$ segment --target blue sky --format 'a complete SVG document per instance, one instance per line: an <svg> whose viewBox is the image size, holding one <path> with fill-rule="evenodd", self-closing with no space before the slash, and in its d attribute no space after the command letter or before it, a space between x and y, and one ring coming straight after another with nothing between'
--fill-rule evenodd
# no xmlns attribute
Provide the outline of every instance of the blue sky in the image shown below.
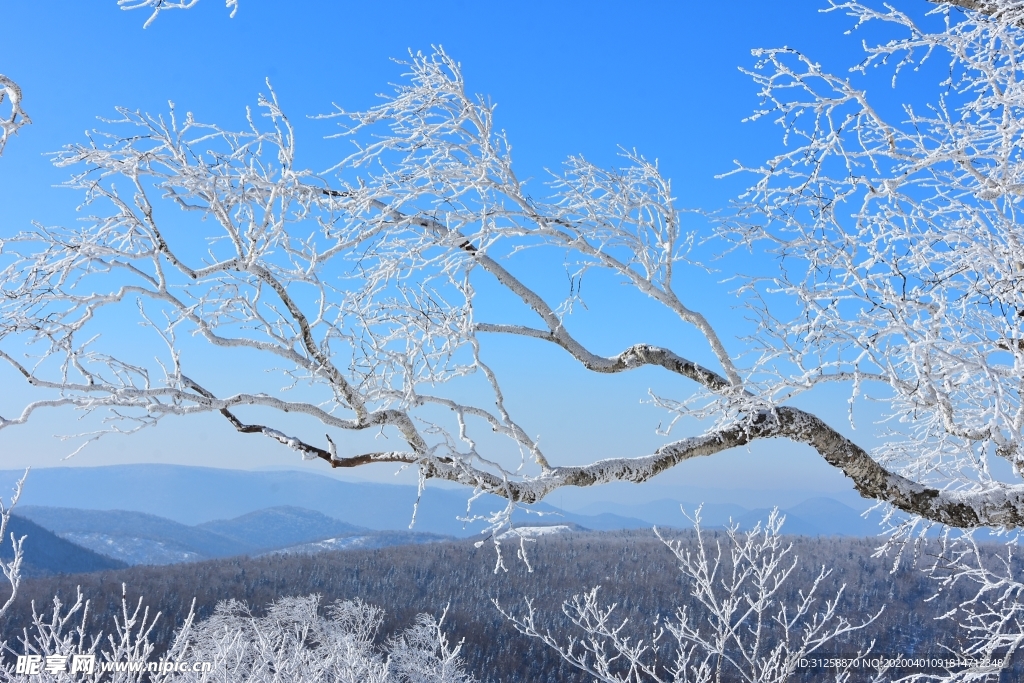
<svg viewBox="0 0 1024 683"><path fill-rule="evenodd" d="M821 3L545 2L381 2L242 0L236 18L230 20L220 0L203 0L194 10L166 12L144 31L145 11L119 11L114 0L68 3L36 1L5 7L6 34L0 48L0 71L21 83L33 125L23 129L0 159L0 232L11 235L35 220L50 224L70 224L79 195L56 187L69 172L52 167L45 153L80 139L117 105L160 114L171 100L203 120L237 127L269 78L300 133L300 162L316 170L328 167L344 153L343 142L322 139L333 132L332 124L303 117L331 111L333 102L352 110L370 106L403 72L391 59L438 44L461 63L469 89L498 101L497 120L509 134L520 176L541 178L571 153L614 166L619 144L658 159L683 208L723 208L742 188L742 178L713 179L739 159L755 164L780 149L780 135L769 123L741 124L758 102L754 85L737 68L752 66L751 48L791 45L837 68L858 61L860 36L843 36L851 21L838 13L819 14ZM673 382L648 371L613 378L589 375L549 349L535 371L516 372L514 360L506 359L514 378L508 383L546 447L583 459L648 451L662 441L653 432L662 415L640 403L649 385L676 392ZM70 462L78 466L151 461L231 467L301 466L293 452L234 433L219 419L174 420L146 434L100 441ZM843 478L808 451L789 444L773 443L682 466L653 482L662 494L676 487L848 490ZM52 412L28 426L0 432L0 470L24 465L57 466L70 447L48 435L76 430L70 413ZM594 343L610 351L636 341L673 337L674 332L627 295L609 288L593 303L595 320L604 306L621 324L586 328ZM728 285L717 284L737 266L730 262L722 273L693 279L691 302L730 336L742 332L742 314ZM15 412L28 396L11 372L0 369L0 415ZM712 365L704 346L674 345L680 352ZM839 427L847 405L838 393L828 418ZM355 476L393 482L390 469L354 472ZM651 495L633 486L605 493L631 499ZM552 406L570 418L555 421Z"/></svg>

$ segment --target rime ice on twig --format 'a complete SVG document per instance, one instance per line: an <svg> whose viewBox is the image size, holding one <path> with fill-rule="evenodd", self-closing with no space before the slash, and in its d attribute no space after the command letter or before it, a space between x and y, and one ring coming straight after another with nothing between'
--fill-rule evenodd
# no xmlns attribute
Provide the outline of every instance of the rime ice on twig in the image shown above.
<svg viewBox="0 0 1024 683"><path fill-rule="evenodd" d="M156 19L160 12L173 9L189 9L195 6L200 0L117 0L120 8L124 10L145 9L151 9L152 12L144 24L144 28L148 27ZM225 6L231 10L230 17L234 18L237 12L239 0L225 0Z"/></svg>
<svg viewBox="0 0 1024 683"><path fill-rule="evenodd" d="M14 135L23 126L28 124L32 121L22 107L22 91L18 84L0 73L0 107L10 107L9 115L0 114L4 118L0 118L0 154L2 154L10 136Z"/></svg>
<svg viewBox="0 0 1024 683"><path fill-rule="evenodd" d="M752 118L770 118L783 129L788 149L760 165L740 168L756 177L737 214L722 224L722 232L739 243L764 246L786 263L780 275L750 279L747 286L760 327L750 341L758 355L750 375L772 403L780 403L828 382L848 385L851 404L863 397L882 403L889 440L872 454L881 464L930 488L963 491L965 509L985 499L994 504L1021 493L993 463L1002 459L1019 475L1024 462L1024 403L1021 398L1024 345L1021 322L1024 311L1024 247L1020 240L1020 203L1024 193L1021 156L1024 127L1024 95L1017 66L1024 49L1024 10L1018 2L954 3L973 12L941 5L920 21L888 5L877 9L858 2L832 2L829 10L852 15L856 27L888 32L884 43L865 43L866 59L848 74L834 75L811 57L789 48L756 50L757 65L747 72L761 89L763 105ZM867 90L868 78L889 70L892 89ZM922 80L937 76L946 79L922 102ZM977 523L1017 526L982 514ZM795 302L795 315L781 313ZM893 113L894 97L903 109Z"/></svg>
<svg viewBox="0 0 1024 683"><path fill-rule="evenodd" d="M24 557L23 545L26 537L17 538L12 531L9 536L12 547L11 560L0 560L0 571L10 587L10 593L0 608L0 617L11 607L16 597L19 589L22 576L22 571L21 567ZM0 499L0 544L6 542L11 515L21 496L29 471L27 468L25 473L16 483L10 502L6 505Z"/></svg>
<svg viewBox="0 0 1024 683"><path fill-rule="evenodd" d="M65 670L41 674L55 683L70 683L83 680L108 680L112 683L138 683L150 679L145 670L113 672L109 677L101 672L99 664L85 679L82 673L70 673L68 665L73 655L95 657L97 662L146 662L154 651L153 630L161 614L151 615L140 599L134 605L127 600L126 586L122 584L121 613L113 615L114 627L108 634L91 632L88 626L89 604L79 588L74 602L68 606L55 596L49 617L33 605L31 626L23 629L16 648L10 640L0 641L0 652L6 653L5 662L0 667L0 681L7 683L26 683L38 679L39 675L18 672L15 661L17 655L37 656L43 659L48 656L54 656L65 665ZM169 648L168 655L172 656L181 649L182 642L180 636L189 631L194 616L191 612L185 620L178 638ZM161 674L155 680L171 680Z"/></svg>
<svg viewBox="0 0 1024 683"><path fill-rule="evenodd" d="M784 683L795 677L800 661L826 650L828 645L870 625L882 611L859 624L852 624L838 609L845 585L830 599L821 599L817 593L830 571L823 566L812 584L794 593L785 586L798 561L780 533L784 518L774 509L766 522L744 533L733 523L726 530L727 543L724 552L720 541L711 542L700 525L700 509L693 515L695 542L661 539L678 561L685 589L695 600L699 610L678 607L672 616L655 617L651 634L640 634L616 608L600 604L598 587L564 602L562 610L577 632L553 634L541 626L532 602L527 600L525 614L517 615L496 605L521 633L541 641L558 652L564 660L604 683L626 683L684 681L707 683L741 680L753 683ZM880 683L889 680L883 667L872 672L858 668L858 680ZM848 681L853 663L829 673L831 680ZM854 659L868 656L872 644L862 647Z"/></svg>
<svg viewBox="0 0 1024 683"><path fill-rule="evenodd" d="M46 671L44 680L65 683L102 680L117 683L157 681L164 683L198 683L216 679L253 683L276 681L347 681L363 683L399 683L418 681L426 683L474 683L460 654L462 642L453 643L443 628L445 614L439 620L421 613L413 626L388 640L384 648L374 644L384 611L357 600L336 602L323 608L319 595L281 598L269 605L264 616L254 616L245 605L236 600L220 601L211 617L197 621L191 610L159 659L188 665L176 671L146 672L155 649L152 633L160 614L151 617L141 598L134 605L127 600L126 586L122 585L121 613L114 617L114 632L107 634L90 630L87 620L89 604L79 589L75 603L66 606L55 596L50 617L33 609L33 626L24 629L17 650L11 642L0 641L0 652L49 657L65 662L64 670ZM40 676L17 672L15 662L0 663L0 680L4 683L30 683ZM88 674L69 672L68 659L72 656L94 656L94 671ZM102 664L121 664L109 672L102 671Z"/></svg>
<svg viewBox="0 0 1024 683"><path fill-rule="evenodd" d="M740 212L722 229L740 242L767 241L786 257L783 276L749 283L760 318L760 357L744 369L697 305L684 277L695 237L686 231L669 181L640 153L623 151L623 168L603 169L580 157L569 158L544 195L530 193L513 169L510 143L494 121L494 103L467 93L458 64L442 51L410 55L407 78L385 102L367 111L334 113L354 151L322 174L296 167L296 135L271 90L242 131L229 131L171 112L161 118L121 109L121 119L59 155L56 163L81 169L69 184L83 191L93 216L76 229L45 227L3 241L4 343L0 356L36 387L57 393L0 422L0 428L25 422L38 409L59 406L107 413L109 432L142 429L171 415L220 414L240 433L260 435L337 468L384 462L416 465L424 478L444 478L521 503L534 503L556 488L648 479L683 461L778 436L809 445L848 476L860 493L936 522L963 527L1024 525L1024 486L1000 484L987 467L992 456L1017 464L1024 411L1018 394L1024 343L1017 331L1020 263L1012 219L1023 184L1016 181L1017 119L989 117L988 103L1016 112L1006 50L1024 38L1014 16L971 14L937 33L926 33L893 9L880 14L851 2L835 6L865 21L891 22L912 37L869 49L868 67L889 58L896 68L945 49L953 52L953 95L942 95L933 113L896 126L883 120L863 92L793 50L763 50L754 73L767 103L762 115L776 114L798 148L762 166ZM563 466L514 417L488 354L487 339L499 335L552 344L591 372L612 374L649 366L689 380L696 396L654 398L674 415L715 418L706 433L669 442L651 454ZM713 368L692 361L679 350L639 342L608 356L597 353L576 333L570 313L581 300L580 279L600 270L645 295L699 335ZM786 404L793 397L824 382L847 382L855 399L878 384L896 419L910 419L911 436L872 454L814 415ZM197 375L200 343L276 366L286 385L281 392L254 388L240 375L224 386ZM105 309L130 310L150 333L155 361L113 352L102 332ZM559 255L569 272L569 293L560 299L530 285L511 256L537 250ZM278 413L296 413L318 421L331 432L322 443L286 428ZM393 441L381 448L355 453L337 435L370 429ZM29 368L5 346L18 338L46 351L43 360ZM778 308L756 305L782 293L803 310L798 320L779 320ZM482 305L495 286L514 296L522 310ZM991 88L970 89L975 72L993 80ZM956 147L969 134L978 137L970 155ZM963 107L960 119L948 116L954 101ZM175 206L188 214L180 222L169 217ZM1004 101L985 100L999 88Z"/></svg>

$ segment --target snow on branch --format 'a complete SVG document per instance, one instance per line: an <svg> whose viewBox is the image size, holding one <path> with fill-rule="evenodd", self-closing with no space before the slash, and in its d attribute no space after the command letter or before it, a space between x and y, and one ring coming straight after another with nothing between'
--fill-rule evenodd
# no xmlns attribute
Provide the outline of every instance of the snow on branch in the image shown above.
<svg viewBox="0 0 1024 683"><path fill-rule="evenodd" d="M828 645L868 626L881 615L881 610L859 625L848 621L839 608L845 585L831 599L819 597L821 585L831 572L823 566L812 584L799 591L787 591L786 584L799 560L780 534L784 518L774 509L765 523L743 532L733 523L726 530L726 549L701 528L699 508L693 516L695 543L669 539L657 534L677 560L682 576L681 584L696 609L679 605L671 616L654 616L651 632L641 635L615 605L605 606L599 600L599 587L565 601L561 610L575 628L569 633L553 633L541 626L542 616L527 599L525 614L516 614L494 603L521 633L539 640L558 652L565 661L603 683L625 683L683 681L702 683L736 680L777 683L793 680L801 660L828 650ZM857 670L858 679L880 683L891 679L884 668ZM853 667L848 664L829 674L837 681L847 681ZM857 657L868 657L874 642L859 650Z"/></svg>
<svg viewBox="0 0 1024 683"><path fill-rule="evenodd" d="M26 537L16 537L12 531L10 537L12 551L10 560L0 560L0 569L10 588L10 592L5 601L0 606L0 617L10 608L17 596L22 576L22 564L24 557L23 545ZM12 513L20 498L28 475L27 469L23 476L16 482L13 493L7 506L0 499L0 543L5 542Z"/></svg>
<svg viewBox="0 0 1024 683"><path fill-rule="evenodd" d="M19 672L12 656L0 666L0 682L21 683L40 679L62 683L86 680L100 680L123 683L157 680L169 683L198 683L215 677L233 681L329 680L368 683L472 683L476 680L466 672L460 642L454 644L444 630L444 614L439 620L421 613L413 626L378 645L375 640L383 620L383 610L358 600L338 601L324 607L319 595L278 598L259 617L238 600L222 600L208 619L196 620L193 607L162 652L161 661L191 663L175 671L146 669L157 648L153 630L162 614L152 615L141 597L135 604L127 600L127 587L122 585L121 613L114 616L113 632L93 632L88 622L89 604L80 590L70 606L55 596L50 614L33 609L32 625L16 637L18 642L0 641L0 652L36 657L47 664L45 672ZM91 663L87 673L76 672L67 665L86 657ZM48 664L56 660L55 670Z"/></svg>
<svg viewBox="0 0 1024 683"><path fill-rule="evenodd" d="M951 624L951 630L958 631L962 657L976 660L969 667L916 678L922 683L980 683L997 678L1001 671L1011 666L1024 641L1024 622L1020 601L1024 584L1019 579L1020 554L1017 535L1000 548L990 541L979 543L976 533L966 533L944 538L932 564L924 569L936 583L936 592L931 601L954 589L959 585L965 596L940 618Z"/></svg>
<svg viewBox="0 0 1024 683"><path fill-rule="evenodd" d="M118 6L123 10L148 9L153 10L142 28L148 28L162 11L174 9L192 9L200 0L118 0ZM234 18L238 9L238 0L225 0L225 7L231 10L230 17Z"/></svg>
<svg viewBox="0 0 1024 683"><path fill-rule="evenodd" d="M23 126L31 123L31 120L22 108L22 91L18 84L3 74L0 74L0 107L7 106L10 110L9 115L0 114L0 141L0 154L2 154L10 136L14 135ZM5 99L8 104L4 105Z"/></svg>
<svg viewBox="0 0 1024 683"><path fill-rule="evenodd" d="M534 503L561 486L648 479L684 460L779 436L810 445L866 495L941 524L1019 526L1024 522L1024 488L991 473L990 458L1020 464L1024 412L1019 393L1024 356L1015 212L1024 184L1016 179L1017 112L1009 57L1024 37L1011 16L971 14L932 34L895 10L876 12L851 2L833 8L910 33L907 39L868 48L867 62L903 66L950 53L950 89L924 116L908 105L909 122L890 123L851 77L836 78L793 49L761 50L753 75L767 104L757 117L773 116L784 127L792 149L749 171L756 181L722 235L784 256L786 271L747 284L760 330L748 343L761 353L748 368L698 309L700 296L684 285L695 235L686 231L669 180L644 156L624 150L622 168L606 169L572 157L541 194L516 176L507 135L494 123L494 103L467 93L459 65L441 50L409 56L405 81L374 109L330 113L353 151L325 173L297 166L297 135L273 92L261 97L241 131L204 123L174 109L159 117L119 108L119 118L55 156L56 164L77 170L67 185L83 193L86 219L73 228L43 225L2 241L1 358L43 394L16 416L0 417L0 429L23 423L45 407L66 406L103 416L105 426L84 438L143 429L171 415L218 414L242 434L260 435L337 468L391 461L521 503ZM485 359L495 335L551 343L590 371L614 374L648 366L691 381L692 396L654 398L673 417L711 418L705 433L668 443L653 453L568 466L546 451L507 405L500 375ZM702 337L709 368L678 350L639 342L611 356L598 353L574 329L575 283L562 299L529 283L534 276L523 262L534 254L557 254L573 281L598 270L644 295ZM869 453L818 417L786 403L826 381L881 388L893 423L902 420L910 432ZM368 430L394 441L383 448L363 451L347 444L343 434ZM225 379L208 377L211 358L230 358L254 370ZM497 287L522 304L519 310L484 305ZM319 423L315 433L295 426L293 415ZM24 342L36 360L28 364L13 350ZM795 319L779 317L794 302L801 312ZM122 334L139 341L128 348L116 342Z"/></svg>
<svg viewBox="0 0 1024 683"><path fill-rule="evenodd" d="M857 2L832 2L829 10L852 16L855 31L870 28L887 39L863 44L867 56L848 73L833 74L811 57L791 48L755 50L756 64L749 72L764 102L751 119L771 120L781 128L787 148L762 164L739 167L755 179L734 216L722 223L722 234L738 243L766 250L785 262L785 270L747 280L760 328L749 341L759 355L751 373L777 404L828 382L841 382L851 387L851 404L863 394L883 404L889 440L873 454L876 460L922 484L1001 498L1011 489L997 461L1008 463L1018 479L1023 465L1021 379L1024 366L1022 263L1018 215L1024 190L1020 161L1024 123L1024 94L1019 81L1019 58L1024 48L1024 9L1016 2L942 4L920 20L888 5L878 8ZM880 73L890 77L890 88L877 86Z"/></svg>

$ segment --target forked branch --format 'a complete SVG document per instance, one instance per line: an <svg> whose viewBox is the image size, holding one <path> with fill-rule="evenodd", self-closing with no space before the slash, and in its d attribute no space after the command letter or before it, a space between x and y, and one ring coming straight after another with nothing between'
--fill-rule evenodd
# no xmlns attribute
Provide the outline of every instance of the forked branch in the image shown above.
<svg viewBox="0 0 1024 683"><path fill-rule="evenodd" d="M2 241L4 343L0 356L38 389L59 392L0 422L0 428L21 424L38 408L65 405L144 428L170 415L218 413L239 433L259 434L338 468L385 462L416 465L424 476L460 482L518 503L535 503L559 487L646 480L683 461L775 437L806 444L847 475L861 494L938 523L964 527L1024 525L1024 491L994 479L987 459L998 457L1024 469L1024 410L1020 388L1023 249L1011 201L1023 183L1014 176L1024 124L978 113L1009 105L984 99L996 91L1013 95L1014 70L991 50L1024 44L1024 31L994 15L972 13L945 33L926 33L904 14L835 3L861 21L888 21L911 37L868 49L868 64L949 50L963 116L915 116L909 125L885 122L864 90L791 49L762 50L753 74L767 105L796 145L760 167L739 211L718 234L787 264L780 275L749 279L755 359L745 368L679 282L699 239L686 231L669 182L644 156L626 151L624 168L607 170L573 157L552 180L548 197L528 191L512 169L510 145L493 121L494 104L467 94L458 64L443 52L411 55L409 79L382 105L365 112L336 111L356 149L327 174L296 168L296 134L271 91L243 131L228 131L174 112L156 117L122 109L121 132L100 133L58 155L56 163L83 169L70 182L97 212L82 229L43 227ZM499 374L484 360L497 336L553 344L586 369L607 375L649 366L694 382L690 397L654 399L676 419L691 416L715 421L703 434L673 441L646 455L561 467L518 420L505 399ZM685 330L699 333L709 368L676 349L642 342L605 356L575 321L579 278L595 271L651 300ZM870 454L815 415L788 405L792 397L828 382L848 384L855 403L866 385L879 386L891 418L905 417L911 429ZM295 394L268 393L252 372L240 373L223 392L192 380L208 362L203 345L246 359L246 369L276 373ZM111 350L104 324L128 308L155 342L142 354ZM323 442L244 415L252 407L316 419ZM338 436L372 428L404 445L365 452ZM561 302L539 267L556 259L574 284ZM44 356L32 369L15 361L14 340L26 342ZM166 220L158 196L201 219L193 225ZM981 136L971 156L952 143L969 134ZM975 71L993 82L988 89L963 88ZM493 305L497 289L519 306ZM780 310L766 304L781 295L787 299ZM1008 40L985 42L994 31Z"/></svg>
<svg viewBox="0 0 1024 683"><path fill-rule="evenodd" d="M10 137L16 134L20 128L31 123L31 119L22 107L22 91L18 84L3 74L0 74L0 107L9 107L9 114L3 114L0 108L0 154L1 156Z"/></svg>

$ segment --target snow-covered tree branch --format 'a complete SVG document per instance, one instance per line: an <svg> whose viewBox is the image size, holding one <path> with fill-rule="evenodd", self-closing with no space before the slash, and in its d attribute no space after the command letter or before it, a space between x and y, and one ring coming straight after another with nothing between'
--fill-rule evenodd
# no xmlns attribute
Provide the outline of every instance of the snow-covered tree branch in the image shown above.
<svg viewBox="0 0 1024 683"><path fill-rule="evenodd" d="M156 648L150 637L160 614L152 615L140 601L132 606L123 594L120 614L115 615L113 631L107 634L90 632L87 623L89 604L79 589L74 603L66 604L54 596L50 616L36 611L33 603L33 625L24 629L17 646L7 639L0 643L0 653L33 656L43 661L48 657L55 657L62 661L65 672L18 672L15 662L9 662L0 667L0 679L5 682L39 680L41 674L51 681L83 680L88 681L110 680L119 683L136 683L148 679L146 671L122 671L109 675L102 670L102 662L146 661ZM69 673L69 660L74 656L92 656L101 662L85 675L81 672ZM193 615L189 615L181 632L186 633L191 625ZM181 649L182 643L177 642L171 645L171 652Z"/></svg>
<svg viewBox="0 0 1024 683"><path fill-rule="evenodd" d="M0 107L9 108L9 113L0 108L0 149L0 154L2 154L10 136L14 135L23 126L32 122L22 107L22 90L16 82L0 73Z"/></svg>
<svg viewBox="0 0 1024 683"><path fill-rule="evenodd" d="M963 643L957 653L960 657L974 659L972 665L929 675L921 675L914 679L919 683L952 683L985 682L998 679L1000 672L1011 666L1024 641L1024 622L1020 599L1024 584L1020 580L1020 558L1016 537L1000 549L979 542L974 534L968 533L944 540L944 546L931 565L925 569L938 584L934 600L954 590L958 584L968 589L966 598L938 617L950 625L949 631Z"/></svg>
<svg viewBox="0 0 1024 683"><path fill-rule="evenodd" d="M459 654L461 644L453 644L443 629L443 620L420 614L415 625L390 638L383 649L373 642L383 618L383 610L358 601L338 601L324 608L318 595L282 598L267 607L265 615L257 616L237 600L223 600L209 618L200 621L190 612L161 656L163 662L187 662L185 670L152 670L150 659L156 649L152 631L162 614L151 614L141 598L133 605L123 593L120 614L115 616L112 633L91 631L88 622L89 603L79 590L74 603L67 605L55 596L50 614L33 610L33 623L15 643L0 640L0 651L36 657L41 662L57 661L57 668L37 671L18 671L14 661L0 666L0 682L27 683L31 681L135 683L145 681L184 683L214 680L255 683L267 681L337 681L347 683L474 683ZM76 671L70 660L91 657L91 664Z"/></svg>
<svg viewBox="0 0 1024 683"><path fill-rule="evenodd" d="M767 245L787 263L782 275L749 285L767 303L779 292L798 304L796 317L782 318L765 304L760 307L761 326L755 341L762 354L752 371L779 402L825 382L845 382L887 404L891 440L873 454L878 461L925 484L979 491L991 500L1019 494L995 473L999 459L1018 471L1023 412L1020 397L1020 249L1017 220L1021 99L1016 66L1022 45L1021 9L1016 3L989 3L983 13L936 8L926 23L892 8L877 10L858 3L832 3L832 9L854 16L858 30L895 30L897 37L878 45L866 44L867 56L850 77L836 77L806 56L789 49L755 51L760 61L752 72L766 104L756 117L772 116L785 129L789 150L758 167L744 168L759 178L745 199L732 237ZM946 75L933 99L923 100L911 83L899 114L883 114L892 107L857 83L888 67L896 93L921 70Z"/></svg>
<svg viewBox="0 0 1024 683"><path fill-rule="evenodd" d="M600 603L598 587L563 603L562 610L575 627L576 635L553 634L542 626L543 617L529 601L523 615L498 606L519 631L556 649L564 659L602 683L681 681L707 683L740 680L756 683L782 683L793 679L801 660L827 649L835 639L867 627L880 613L859 624L853 624L838 610L843 589L833 598L822 600L817 593L830 571L823 567L811 585L799 591L796 601L785 599L786 583L799 561L780 534L784 519L775 509L764 524L742 533L735 524L726 529L727 548L704 537L699 510L693 516L695 544L661 538L677 560L684 579L684 592L694 599L696 608L677 607L673 615L654 618L653 633L643 634L616 612L616 605L606 606ZM888 681L885 669L856 672L866 681ZM851 666L820 675L839 682L848 680ZM867 657L873 644L865 644L856 656Z"/></svg>
<svg viewBox="0 0 1024 683"><path fill-rule="evenodd" d="M271 90L241 130L228 130L175 111L156 117L127 109L84 143L67 146L55 162L77 170L68 185L83 192L90 218L76 228L44 226L2 241L3 297L0 357L46 396L0 421L0 429L24 423L38 410L60 406L107 414L107 431L134 432L172 415L219 414L239 433L261 435L338 468L382 462L416 465L424 477L448 479L519 502L535 502L560 486L646 480L681 461L776 437L807 444L849 477L859 493L935 522L961 527L1024 525L1024 485L1001 477L991 463L1024 464L1020 274L1024 263L1017 232L1021 106L1016 60L1024 43L1023 10L1009 1L976 10L941 5L924 21L851 2L831 5L861 24L887 26L897 37L868 50L854 75L835 76L793 49L758 50L753 76L765 102L754 118L775 118L785 130L788 150L761 165L739 167L755 179L733 216L721 219L719 237L783 259L782 273L751 277L745 287L760 323L751 339L736 342L714 329L685 280L694 242L669 181L645 156L625 151L623 168L605 169L577 156L566 161L541 198L515 174L508 137L494 122L494 103L467 93L459 65L442 51L410 57L406 81L379 107L331 114L355 150L324 173L298 166L296 133ZM704 418L704 433L668 443L647 455L565 466L562 454L547 453L507 406L499 374L487 363L489 340L499 337L547 342L593 373L618 373L649 366L690 381L694 395L654 399L675 418ZM579 289L552 298L521 260L558 254L572 281L598 270L645 295L704 339L699 350L640 343L603 356L573 327ZM893 435L881 450L856 444L823 419L791 404L794 398L828 381L849 384L853 401L866 393L886 404ZM229 353L247 366L281 373L288 391L271 391L244 375L230 386L203 376L203 353ZM948 79L929 102L912 90L901 113L890 115L908 67L948 59ZM127 350L117 345L110 312L130 313L146 328L150 345ZM401 440L401 446L351 453L342 434L370 430ZM894 88L879 106L859 80L872 66L892 70ZM314 419L328 432L322 442L289 428L286 413ZM521 310L494 311L481 303L497 288L521 303ZM28 365L14 349L24 342L38 358ZM135 3L159 10L195 3ZM759 355L746 366L738 361L753 348ZM690 360L705 353L713 368Z"/></svg>
<svg viewBox="0 0 1024 683"><path fill-rule="evenodd" d="M23 545L26 537L18 537L10 531L11 555L9 560L0 559L0 570L9 587L10 591L5 600L0 606L0 616L7 612L16 599L22 578L22 565L24 558L24 552ZM25 481L28 475L28 469L25 473L17 482L8 504L0 500L0 543L5 543L8 536L11 515L21 496Z"/></svg>
<svg viewBox="0 0 1024 683"><path fill-rule="evenodd" d="M150 15L144 24L144 29L152 24L161 12L174 9L192 9L200 0L117 0L119 7L123 10L146 9L151 10ZM234 18L238 10L238 0L225 0L225 5L230 11L230 17Z"/></svg>

